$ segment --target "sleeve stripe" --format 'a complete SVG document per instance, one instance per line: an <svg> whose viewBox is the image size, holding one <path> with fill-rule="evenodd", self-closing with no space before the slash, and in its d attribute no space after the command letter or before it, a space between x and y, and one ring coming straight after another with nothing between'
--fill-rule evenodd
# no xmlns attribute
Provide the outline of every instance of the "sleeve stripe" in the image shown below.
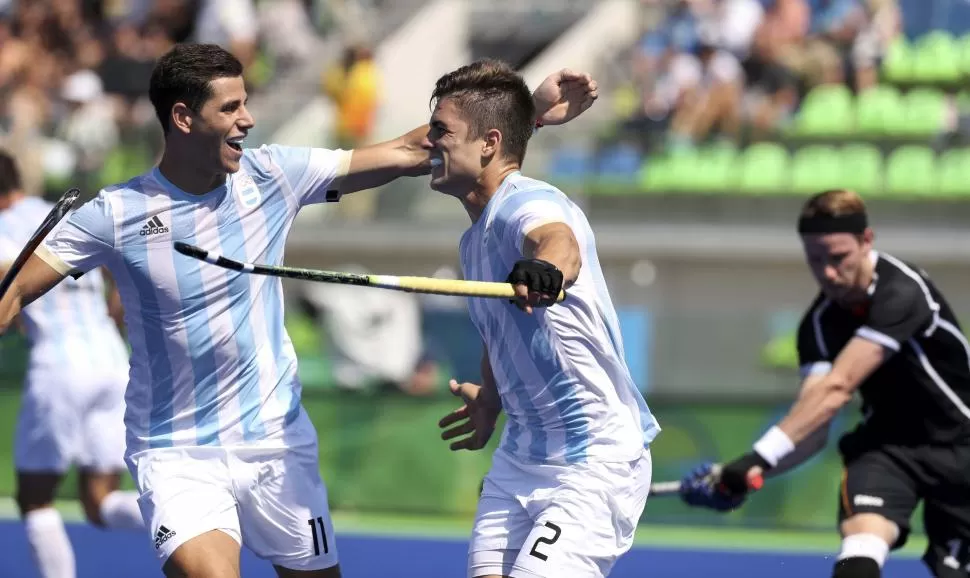
<svg viewBox="0 0 970 578"><path fill-rule="evenodd" d="M856 336L866 339L898 352L900 348L899 342L887 335L877 331L867 326L862 326L856 332Z"/></svg>
<svg viewBox="0 0 970 578"><path fill-rule="evenodd" d="M34 254L36 255L55 270L55 271L64 276L70 275L74 269L46 247L47 246L42 245L36 249Z"/></svg>

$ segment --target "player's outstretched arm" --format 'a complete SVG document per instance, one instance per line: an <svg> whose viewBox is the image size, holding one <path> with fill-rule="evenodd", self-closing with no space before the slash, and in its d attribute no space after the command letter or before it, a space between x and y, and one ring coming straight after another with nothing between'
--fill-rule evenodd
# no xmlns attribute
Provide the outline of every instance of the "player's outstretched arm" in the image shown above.
<svg viewBox="0 0 970 578"><path fill-rule="evenodd" d="M431 173L428 137L429 125L423 125L395 139L354 150L347 173L341 180L339 188L340 195L378 187L404 176L418 176ZM558 125L568 122L590 108L598 96L597 82L586 73L577 73L565 68L548 76L533 93L537 116L537 123L543 125Z"/></svg>
<svg viewBox="0 0 970 578"><path fill-rule="evenodd" d="M787 415L754 444L753 450L725 466L721 476L722 483L731 493L745 493L746 481L751 474L769 473L789 456L815 432L826 427L839 410L849 402L858 386L891 355L892 351L882 345L861 337L854 337L839 354L828 373L806 380L798 398ZM788 464L789 469L798 464Z"/></svg>
<svg viewBox="0 0 970 578"><path fill-rule="evenodd" d="M7 292L0 300L0 334L5 333L23 308L47 292L63 280L64 276L34 254L26 262L24 266L14 279Z"/></svg>

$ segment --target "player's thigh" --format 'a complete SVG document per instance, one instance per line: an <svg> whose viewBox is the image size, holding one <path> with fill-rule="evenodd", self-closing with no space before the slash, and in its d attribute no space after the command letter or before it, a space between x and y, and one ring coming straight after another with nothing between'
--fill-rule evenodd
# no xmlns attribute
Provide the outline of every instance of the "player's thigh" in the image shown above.
<svg viewBox="0 0 970 578"><path fill-rule="evenodd" d="M338 554L329 508L327 489L320 475L315 446L312 451L292 450L279 458L257 460L248 464L256 470L253 482L246 491L237 491L240 507L240 522L246 545L258 556L269 561L282 573L288 570L305 573L289 575L337 576ZM330 568L330 573L320 573Z"/></svg>
<svg viewBox="0 0 970 578"><path fill-rule="evenodd" d="M970 575L970 479L966 472L970 471L970 447L957 447L951 448L937 448L929 459L924 460L923 464L938 481L929 488L924 503L924 526L929 543L923 558L930 570L938 577L955 577L965 578Z"/></svg>
<svg viewBox="0 0 970 578"><path fill-rule="evenodd" d="M490 576L506 576L510 574L516 559L534 525L535 521L523 505L538 483L546 483L546 478L536 478L528 471L522 469L501 450L493 454L492 466L483 481L469 545L467 578L476 578Z"/></svg>
<svg viewBox="0 0 970 578"><path fill-rule="evenodd" d="M896 455L880 450L874 450L862 454L846 464L840 484L838 509L840 531L843 536L862 533L871 533L885 537L892 549L900 548L906 543L910 530L910 518L920 499L919 483Z"/></svg>
<svg viewBox="0 0 970 578"><path fill-rule="evenodd" d="M99 379L90 385L90 392L84 412L79 418L81 443L78 449L76 460L79 466L93 472L106 473L118 472L125 470L124 457L126 438L124 419L125 410L124 393L124 383L116 377L107 376Z"/></svg>
<svg viewBox="0 0 970 578"><path fill-rule="evenodd" d="M652 474L652 464L649 452L644 452L643 458L625 463L595 463L573 468L571 472L556 477L558 485L545 500L538 500L527 506L537 520L516 559L511 574L513 578L569 576L579 578L601 578L608 575L616 561L632 547L635 530L644 508Z"/></svg>
<svg viewBox="0 0 970 578"><path fill-rule="evenodd" d="M186 449L171 448L144 451L130 457L132 473L139 491L138 503L147 526L152 547L166 572L182 572L191 577L202 562L197 559L207 552L216 557L212 563L221 573L226 567L226 557L238 565L238 550L242 541L236 501L227 464L217 451L203 451L198 448ZM183 548L189 553L179 554Z"/></svg>
<svg viewBox="0 0 970 578"><path fill-rule="evenodd" d="M197 536L180 545L163 564L163 572L167 578L240 578L240 544L227 534L217 529Z"/></svg>
<svg viewBox="0 0 970 578"><path fill-rule="evenodd" d="M72 403L72 398L57 389L60 385L54 377L34 376L28 379L26 392L22 399L15 430L14 453L15 468L22 472L65 473L74 462L79 445L80 429L77 412Z"/></svg>

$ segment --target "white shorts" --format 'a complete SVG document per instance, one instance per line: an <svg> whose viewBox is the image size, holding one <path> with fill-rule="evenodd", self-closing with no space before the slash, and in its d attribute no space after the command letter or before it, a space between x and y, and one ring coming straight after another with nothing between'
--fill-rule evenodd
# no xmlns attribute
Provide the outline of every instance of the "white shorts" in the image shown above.
<svg viewBox="0 0 970 578"><path fill-rule="evenodd" d="M124 370L102 376L72 375L62 372L29 372L25 384L25 392L21 402L15 436L15 465L17 472L64 473L73 465L101 473L124 471L125 433L124 419L125 407L124 396L128 378Z"/></svg>
<svg viewBox="0 0 970 578"><path fill-rule="evenodd" d="M293 570L317 570L336 566L338 559L326 488L319 474L317 446L314 442L298 448L274 449L202 447L154 449L138 452L128 458L130 470L140 493L139 506L148 526L153 546L162 565L178 547L195 537L213 530L220 530L272 564Z"/></svg>
<svg viewBox="0 0 970 578"><path fill-rule="evenodd" d="M485 479L469 549L468 578L491 575L530 578L568 577L573 578L598 578L607 576L618 558L631 548L636 528L645 506L652 473L650 450L645 450L641 458L631 462L564 465L534 465L520 463L502 450L496 450L492 467Z"/></svg>

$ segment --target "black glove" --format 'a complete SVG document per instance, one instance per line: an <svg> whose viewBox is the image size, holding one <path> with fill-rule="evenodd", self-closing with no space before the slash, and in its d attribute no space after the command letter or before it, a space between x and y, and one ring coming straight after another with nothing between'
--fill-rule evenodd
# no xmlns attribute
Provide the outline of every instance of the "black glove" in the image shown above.
<svg viewBox="0 0 970 578"><path fill-rule="evenodd" d="M525 285L530 294L535 293L540 294L540 301L530 305L547 306L555 304L563 285L564 281L562 272L552 264L542 260L534 259L528 259L516 262L506 281L514 285Z"/></svg>
<svg viewBox="0 0 970 578"><path fill-rule="evenodd" d="M769 463L757 453L753 451L723 466L720 476L720 484L721 490L732 496L743 496L749 491L748 480L748 473L753 467L757 466L761 467L763 471L768 471L771 467Z"/></svg>

